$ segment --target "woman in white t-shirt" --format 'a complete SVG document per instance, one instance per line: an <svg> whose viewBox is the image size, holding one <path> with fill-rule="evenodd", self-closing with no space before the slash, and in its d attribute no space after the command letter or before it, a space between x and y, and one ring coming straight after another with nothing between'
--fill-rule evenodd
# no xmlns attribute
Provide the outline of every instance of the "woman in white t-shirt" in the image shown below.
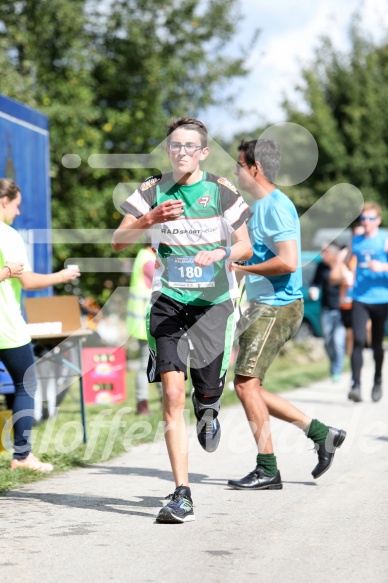
<svg viewBox="0 0 388 583"><path fill-rule="evenodd" d="M37 384L34 359L30 335L20 310L20 298L22 288L29 290L42 289L60 283L69 282L80 275L79 271L66 269L50 274L39 274L32 271L29 263L25 246L21 236L10 226L20 213L21 195L20 189L11 179L0 179L0 340L0 359L4 364L12 379L15 387L12 422L14 435L14 454L10 469L26 468L42 472L50 472L53 468L52 464L42 462L31 453L30 436L33 424L34 404L34 396Z"/></svg>

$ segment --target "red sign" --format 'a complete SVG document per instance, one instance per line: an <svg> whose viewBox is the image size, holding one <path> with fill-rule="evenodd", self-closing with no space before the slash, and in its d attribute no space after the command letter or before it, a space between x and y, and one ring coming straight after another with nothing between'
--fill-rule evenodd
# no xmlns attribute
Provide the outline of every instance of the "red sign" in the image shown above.
<svg viewBox="0 0 388 583"><path fill-rule="evenodd" d="M106 404L122 402L126 400L126 354L124 348L111 348L100 347L96 348L82 348L82 368L85 404Z"/></svg>

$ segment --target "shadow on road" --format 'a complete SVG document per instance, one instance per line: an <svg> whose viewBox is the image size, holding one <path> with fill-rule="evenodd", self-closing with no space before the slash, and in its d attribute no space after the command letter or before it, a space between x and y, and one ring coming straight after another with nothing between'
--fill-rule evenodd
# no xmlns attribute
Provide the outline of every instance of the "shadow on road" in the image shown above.
<svg viewBox="0 0 388 583"><path fill-rule="evenodd" d="M161 501L164 497L145 497L139 496L137 501L106 497L92 496L77 494L70 494L66 495L62 494L47 493L11 492L6 494L6 498L25 500L38 500L47 504L51 504L71 508L96 510L103 512L110 512L133 516L141 516L149 518L153 516L154 511L151 513L134 510L137 508L150 508L154 509L162 506Z"/></svg>

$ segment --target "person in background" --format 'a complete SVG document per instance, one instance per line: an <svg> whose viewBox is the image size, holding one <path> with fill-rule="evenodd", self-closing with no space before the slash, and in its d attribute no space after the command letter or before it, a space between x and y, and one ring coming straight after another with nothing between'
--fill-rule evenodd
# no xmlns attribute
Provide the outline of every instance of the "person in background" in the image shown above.
<svg viewBox="0 0 388 583"><path fill-rule="evenodd" d="M349 244L338 252L335 262L330 271L329 283L332 285L340 285L339 301L339 305L342 321L345 328L346 338L346 348L345 353L350 359L353 349L352 312L353 299L352 295L353 291L355 270L357 261L354 255L350 259L348 267L345 263L345 259L348 253ZM364 228L357 223L352 228L352 236L364 233ZM370 332L367 335L370 345ZM367 327L370 322L368 319Z"/></svg>
<svg viewBox="0 0 388 583"><path fill-rule="evenodd" d="M130 336L138 339L140 352L139 367L136 376L136 412L140 415L149 415L149 386L147 374L147 369L149 354L149 350L146 327L146 319L147 305L151 299L152 285L155 263L155 253L150 245L146 245L143 249L140 249L134 261L130 283L127 310L126 328ZM162 390L161 383L157 383L160 395L162 395Z"/></svg>
<svg viewBox="0 0 388 583"><path fill-rule="evenodd" d="M341 315L342 322L345 328L345 344L346 346L345 351L346 355L350 357L353 349L353 336L351 316L353 302L352 293L354 282L355 260L350 265L346 273L344 273L340 281L339 307ZM330 283L335 286L336 282L332 278L330 274Z"/></svg>
<svg viewBox="0 0 388 583"><path fill-rule="evenodd" d="M331 271L337 260L337 257L340 251L339 247L333 243L323 246L321 253L322 262L318 263L312 283L309 292L310 298L314 299L312 292L316 287L321 289L321 304L322 308L321 317L322 329L325 346L330 362L330 371L333 382L339 381L343 368L346 346L346 333L341 316L340 305L340 285L332 285L330 281Z"/></svg>
<svg viewBox="0 0 388 583"><path fill-rule="evenodd" d="M2 178L0 182L0 343L0 357L11 377L15 387L15 395L13 401L13 412L14 452L10 470L22 468L42 472L49 472L53 470L52 464L41 462L31 451L30 436L34 418L34 395L37 384L33 350L26 323L21 314L20 301L22 288L29 290L36 290L71 281L80 275L80 271L66 269L50 274L39 274L32 271L29 263L25 246L21 236L11 226L14 220L20 213L19 208L22 199L20 189L12 180Z"/></svg>
<svg viewBox="0 0 388 583"><path fill-rule="evenodd" d="M245 265L231 264L240 276L246 275L246 289L249 306L240 319L240 350L237 358L234 381L236 392L243 406L257 446L256 467L245 478L228 480L228 485L235 489L248 490L281 490L283 486L273 447L270 429L270 415L294 425L302 430L314 442L318 456L318 462L312 471L313 478L318 478L331 467L336 450L341 446L346 436L346 432L326 425L317 419L313 419L281 397L266 390L263 385L266 372L285 343L295 335L303 319L302 277L299 259L300 255L300 226L296 208L290 199L274 185L280 166L281 154L279 146L274 140L259 139L241 142L236 170L239 188L249 193L253 198L253 215L247 224L254 254Z"/></svg>
<svg viewBox="0 0 388 583"><path fill-rule="evenodd" d="M84 298L80 297L79 302L81 311L82 325L92 332L83 341L83 347L94 347L103 346L102 340L98 332L98 325L102 318L102 311L100 306L93 297L89 296Z"/></svg>
<svg viewBox="0 0 388 583"><path fill-rule="evenodd" d="M361 392L361 373L363 361L363 351L366 341L366 327L368 319L370 319L372 336L371 344L375 363L375 371L371 397L373 402L379 401L382 396L382 368L384 356L383 342L388 314L388 238L379 228L381 221L381 208L377 203L369 202L364 205L359 221L364 228L364 233L353 237L346 261L348 265L353 255L357 258L357 262L353 292L352 325L354 340L354 345L351 358L352 374L352 386L348 395L349 399L359 403L362 399Z"/></svg>

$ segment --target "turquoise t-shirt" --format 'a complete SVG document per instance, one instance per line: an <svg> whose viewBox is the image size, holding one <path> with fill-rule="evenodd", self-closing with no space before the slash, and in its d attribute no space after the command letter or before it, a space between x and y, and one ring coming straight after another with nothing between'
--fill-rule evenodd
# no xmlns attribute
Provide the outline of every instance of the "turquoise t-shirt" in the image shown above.
<svg viewBox="0 0 388 583"><path fill-rule="evenodd" d="M360 235L353 237L352 242L352 250L357 259L355 283L353 290L353 299L366 304L379 304L388 303L388 272L372 272L368 267L368 263L372 260L388 263L388 255L386 251L386 246L387 236L380 231L373 237L367 237Z"/></svg>
<svg viewBox="0 0 388 583"><path fill-rule="evenodd" d="M297 240L298 254L300 259L300 226L296 208L290 199L278 189L276 189L265 197L256 201L252 207L253 215L248 223L249 234L254 254L247 263L248 265L259 264L276 256L276 250L275 243L290 240ZM246 279L246 291L248 301L257 301L267 304L278 306L285 305L303 297L301 289L303 283L300 264L295 272L283 275L266 277L249 274Z"/></svg>

